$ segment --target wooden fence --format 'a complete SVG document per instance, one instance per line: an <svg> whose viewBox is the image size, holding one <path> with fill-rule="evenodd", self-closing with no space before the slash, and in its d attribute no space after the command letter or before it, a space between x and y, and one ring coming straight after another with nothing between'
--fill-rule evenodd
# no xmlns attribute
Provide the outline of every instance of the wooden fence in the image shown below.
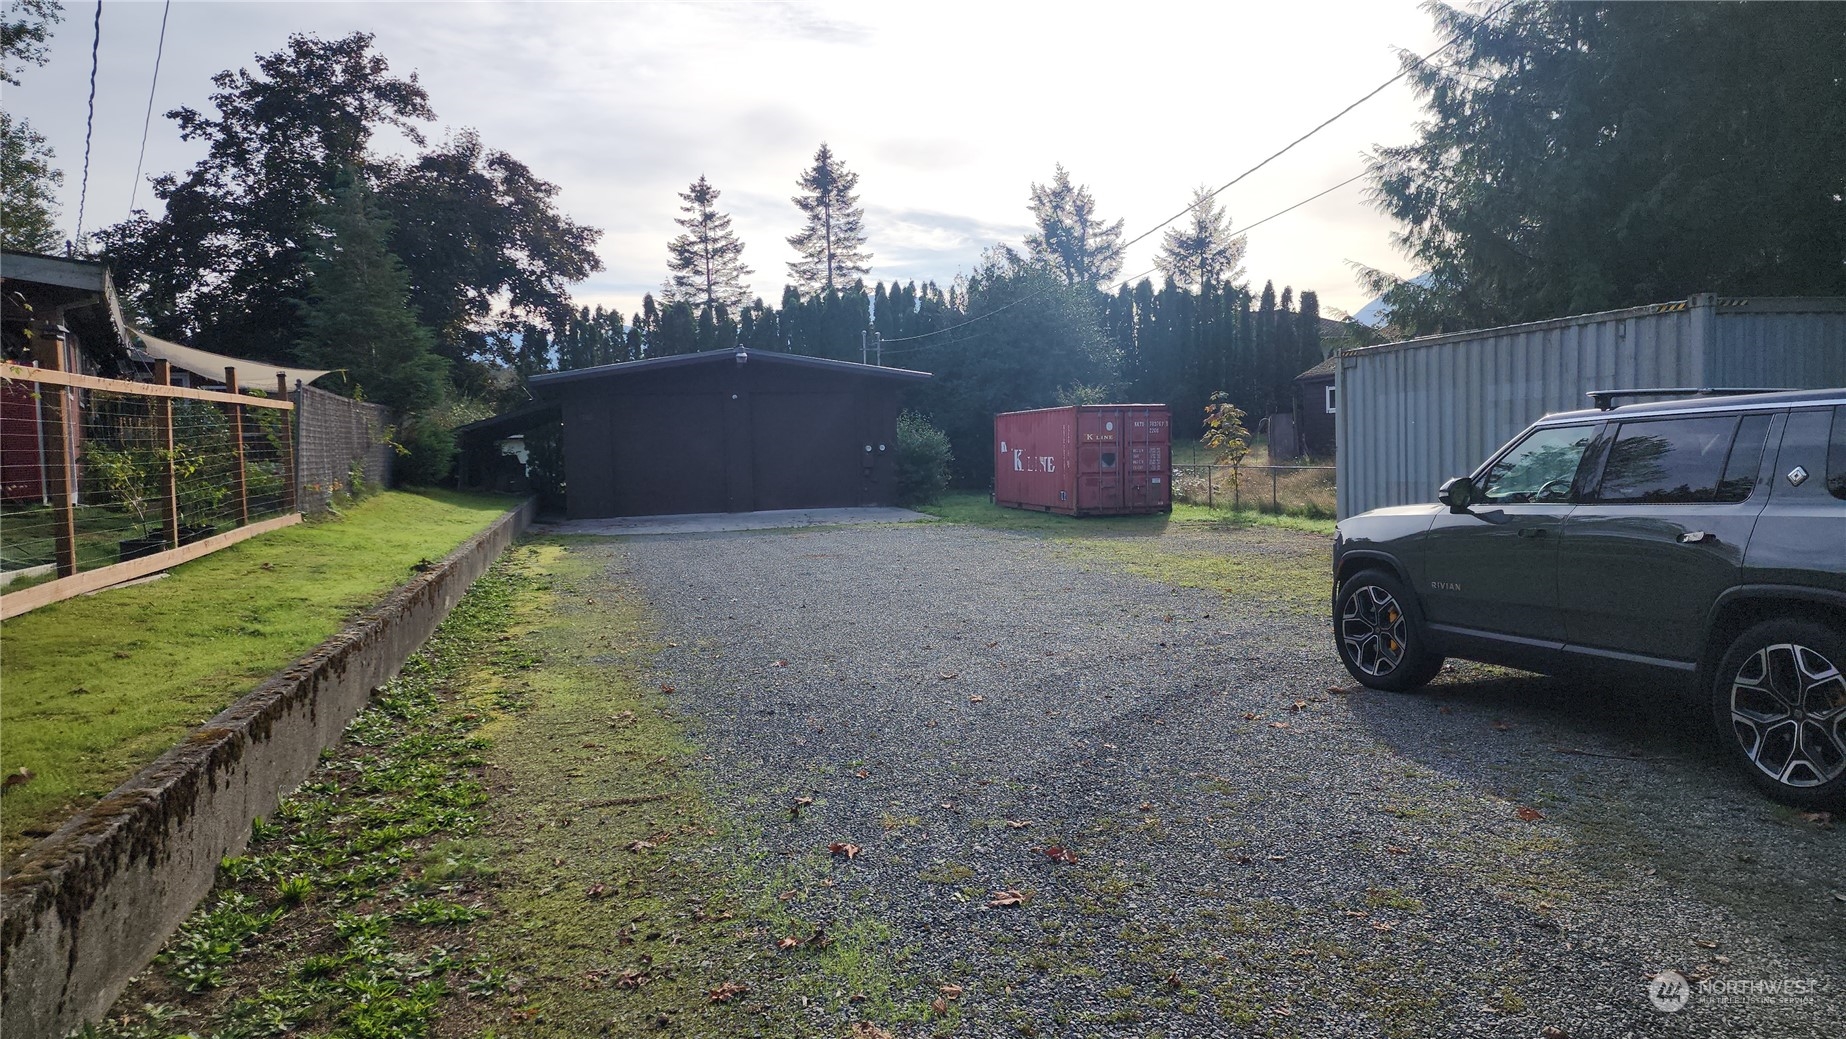
<svg viewBox="0 0 1846 1039"><path fill-rule="evenodd" d="M9 584L44 581L0 595L0 620L49 603L156 572L300 520L295 499L293 413L285 378L279 377L275 397L239 393L234 369L226 369L226 393L174 386L166 362L157 363L154 383L130 382L8 363L0 364L0 573Z"/></svg>

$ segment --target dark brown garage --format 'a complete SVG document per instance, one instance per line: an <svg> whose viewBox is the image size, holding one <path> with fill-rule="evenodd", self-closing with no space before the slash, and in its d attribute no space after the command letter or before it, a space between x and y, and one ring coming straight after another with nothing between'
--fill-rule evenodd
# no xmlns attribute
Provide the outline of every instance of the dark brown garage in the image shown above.
<svg viewBox="0 0 1846 1039"><path fill-rule="evenodd" d="M903 386L930 378L927 373L786 354L723 350L546 374L530 380L535 395L561 405L568 513L571 518L707 513L895 504L895 424Z"/></svg>

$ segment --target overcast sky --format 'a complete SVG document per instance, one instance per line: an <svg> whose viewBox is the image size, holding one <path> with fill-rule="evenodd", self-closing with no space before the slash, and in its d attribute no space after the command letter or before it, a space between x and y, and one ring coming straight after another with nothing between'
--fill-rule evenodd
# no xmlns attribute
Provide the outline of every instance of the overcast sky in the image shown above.
<svg viewBox="0 0 1846 1039"><path fill-rule="evenodd" d="M822 139L859 175L875 280L950 280L996 241L1017 245L1029 228L1028 191L1061 161L1132 237L1183 209L1196 185L1221 185L1397 72L1397 47L1423 52L1435 45L1430 19L1410 0L1272 3L1014 4L210 3L181 1L171 5L145 164L146 174L185 169L203 153L161 115L182 104L206 109L211 75L281 48L288 34L370 32L397 74L417 73L439 118L430 136L467 126L560 186L559 208L605 233L598 249L607 269L574 288L580 301L630 311L661 284L680 191L702 174L711 179L744 244L754 293L778 301L800 216L788 199ZM1347 261L1410 273L1389 239L1394 225L1367 202L1362 180L1250 232L1246 265L1251 279L1319 291L1324 306L1353 311L1367 301ZM160 2L105 2L85 230L122 220L129 208L162 11ZM1359 172L1368 147L1411 140L1420 108L1400 82L1221 196L1237 226L1254 222ZM68 235L77 221L94 4L67 2L48 63L5 91L4 106L46 134L66 175L62 226ZM1158 234L1129 251L1125 275L1151 268ZM143 181L138 205L155 205Z"/></svg>

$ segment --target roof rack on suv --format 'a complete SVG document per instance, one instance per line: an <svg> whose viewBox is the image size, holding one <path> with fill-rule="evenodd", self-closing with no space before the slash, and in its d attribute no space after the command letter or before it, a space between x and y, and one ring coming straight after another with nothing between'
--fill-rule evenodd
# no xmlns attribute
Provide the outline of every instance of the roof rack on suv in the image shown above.
<svg viewBox="0 0 1846 1039"><path fill-rule="evenodd" d="M1775 392L1782 392L1779 388L1704 387L1700 388L1642 388L1622 390L1591 390L1586 395L1591 399L1598 410L1612 410L1615 399L1648 396L1678 397L1701 396L1728 396Z"/></svg>

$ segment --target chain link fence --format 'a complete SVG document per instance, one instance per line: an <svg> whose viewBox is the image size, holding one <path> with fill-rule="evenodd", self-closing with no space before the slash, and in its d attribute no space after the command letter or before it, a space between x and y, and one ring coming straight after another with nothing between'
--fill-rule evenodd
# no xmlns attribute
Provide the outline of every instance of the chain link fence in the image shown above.
<svg viewBox="0 0 1846 1039"><path fill-rule="evenodd" d="M1336 513L1336 468L1332 466L1304 465L1259 465L1175 464L1173 468L1173 497L1175 501L1239 511L1246 509L1330 520Z"/></svg>
<svg viewBox="0 0 1846 1039"><path fill-rule="evenodd" d="M324 512L338 493L352 493L358 480L373 488L390 485L395 454L391 413L385 406L354 400L308 386L298 386L292 395L297 406L298 436L297 474L299 507L306 513Z"/></svg>

